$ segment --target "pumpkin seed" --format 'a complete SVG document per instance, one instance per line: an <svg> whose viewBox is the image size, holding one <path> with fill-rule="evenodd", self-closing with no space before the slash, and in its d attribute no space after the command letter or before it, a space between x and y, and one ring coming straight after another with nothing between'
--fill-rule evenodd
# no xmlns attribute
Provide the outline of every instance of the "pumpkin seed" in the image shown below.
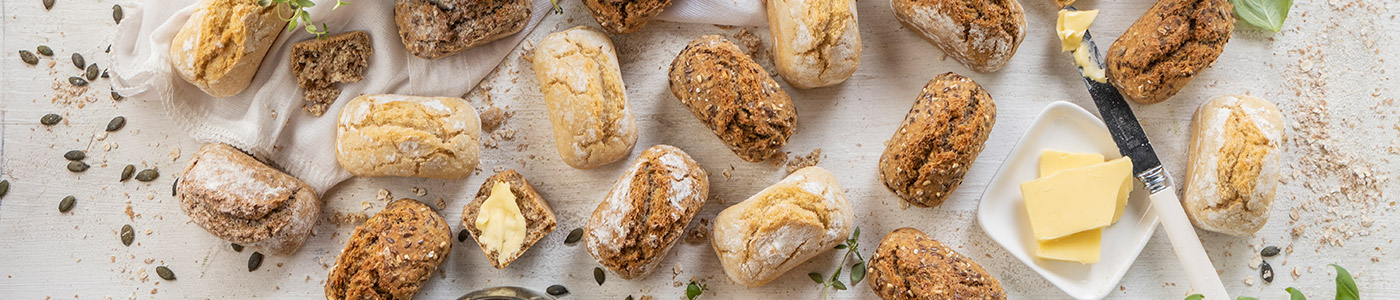
<svg viewBox="0 0 1400 300"><path fill-rule="evenodd" d="M74 196L70 195L62 199L59 205L59 210L61 213L65 213L71 210L74 205L76 200Z"/></svg>
<svg viewBox="0 0 1400 300"><path fill-rule="evenodd" d="M128 180L134 175L135 171L135 166L133 165L126 165L121 173L121 177L119 181L124 182Z"/></svg>
<svg viewBox="0 0 1400 300"><path fill-rule="evenodd" d="M111 45L109 44L106 49L105 52L106 53L110 53L111 51Z"/></svg>
<svg viewBox="0 0 1400 300"><path fill-rule="evenodd" d="M7 193L10 185L8 180L0 180L0 198L3 198Z"/></svg>
<svg viewBox="0 0 1400 300"><path fill-rule="evenodd" d="M464 242L469 235L468 231L466 229L462 229L457 235L457 240L460 242Z"/></svg>
<svg viewBox="0 0 1400 300"><path fill-rule="evenodd" d="M88 81L78 76L73 76L69 78L69 82L74 85L79 87L88 85Z"/></svg>
<svg viewBox="0 0 1400 300"><path fill-rule="evenodd" d="M122 116L117 116L112 119L106 126L106 131L110 132L119 130L123 128L127 120Z"/></svg>
<svg viewBox="0 0 1400 300"><path fill-rule="evenodd" d="M1260 270L1261 276L1266 283L1271 283L1274 278L1274 273L1271 266L1265 261L1261 261Z"/></svg>
<svg viewBox="0 0 1400 300"><path fill-rule="evenodd" d="M50 10L53 7L55 0L43 0L43 4L46 10Z"/></svg>
<svg viewBox="0 0 1400 300"><path fill-rule="evenodd" d="M170 269L165 266L157 266L156 271L159 277L165 280L175 280L176 278L174 274Z"/></svg>
<svg viewBox="0 0 1400 300"><path fill-rule="evenodd" d="M87 170L90 166L84 162L78 161L70 161L67 167L68 170L72 172L83 172Z"/></svg>
<svg viewBox="0 0 1400 300"><path fill-rule="evenodd" d="M139 172L135 175L135 179L140 181L147 182L155 180L159 175L157 171L153 169L146 169Z"/></svg>
<svg viewBox="0 0 1400 300"><path fill-rule="evenodd" d="M83 56L78 53L74 53L72 56L72 60L74 64L79 70L83 70L87 65Z"/></svg>
<svg viewBox="0 0 1400 300"><path fill-rule="evenodd" d="M48 46L44 45L41 45L37 47L37 52L42 55L47 56L51 56L54 54L53 53L52 49Z"/></svg>
<svg viewBox="0 0 1400 300"><path fill-rule="evenodd" d="M171 187L172 193L172 197L177 195L177 188L180 181L180 179L178 176L172 183L172 189Z"/></svg>
<svg viewBox="0 0 1400 300"><path fill-rule="evenodd" d="M569 233L564 241L567 244L572 244L578 242L581 238L584 232L582 228L576 228Z"/></svg>
<svg viewBox="0 0 1400 300"><path fill-rule="evenodd" d="M57 124L58 122L62 120L62 116L55 114L51 113L43 116L40 121L41 124L49 126Z"/></svg>
<svg viewBox="0 0 1400 300"><path fill-rule="evenodd" d="M603 270L599 267L595 267L593 271L593 273L595 280L600 286L604 283L605 279L605 274Z"/></svg>
<svg viewBox="0 0 1400 300"><path fill-rule="evenodd" d="M130 246L134 239L134 230L131 225L128 224L123 226L120 232L120 238L122 243L126 246Z"/></svg>
<svg viewBox="0 0 1400 300"><path fill-rule="evenodd" d="M38 63L38 58L31 52L27 50L19 50L19 53L23 62L27 64L34 65Z"/></svg>
<svg viewBox="0 0 1400 300"><path fill-rule="evenodd" d="M231 243L231 245L232 249L236 252L240 252L242 251L244 247L242 245L235 243Z"/></svg>
<svg viewBox="0 0 1400 300"><path fill-rule="evenodd" d="M1280 253L1280 249L1276 246L1268 246L1261 250L1261 255L1265 257L1272 257L1277 255Z"/></svg>
<svg viewBox="0 0 1400 300"><path fill-rule="evenodd" d="M64 154L65 158L71 161L76 161L81 160L85 158L85 154L83 151L79 150L71 150Z"/></svg>
<svg viewBox="0 0 1400 300"><path fill-rule="evenodd" d="M111 94L112 99L115 101L120 101L124 99L124 96L123 96L118 93L114 91L112 91Z"/></svg>
<svg viewBox="0 0 1400 300"><path fill-rule="evenodd" d="M120 23L124 17L122 7L119 5L114 5L113 8L113 17L114 21L118 24L120 24Z"/></svg>
<svg viewBox="0 0 1400 300"><path fill-rule="evenodd" d="M109 74L107 69L103 69L102 74L101 72L101 77L104 78L110 78Z"/></svg>
<svg viewBox="0 0 1400 300"><path fill-rule="evenodd" d="M99 74L99 70L96 64L94 63L88 66L86 70L85 77L90 81L95 80Z"/></svg>
<svg viewBox="0 0 1400 300"><path fill-rule="evenodd" d="M556 284L557 285L552 285L547 288L546 291L549 295L554 296L562 296L567 294L570 292L564 286Z"/></svg>
<svg viewBox="0 0 1400 300"><path fill-rule="evenodd" d="M254 252L250 258L248 262L248 272L252 272L259 268L263 260L263 255L259 252Z"/></svg>
<svg viewBox="0 0 1400 300"><path fill-rule="evenodd" d="M633 296L629 295L628 296L623 299L625 300L634 300Z"/></svg>

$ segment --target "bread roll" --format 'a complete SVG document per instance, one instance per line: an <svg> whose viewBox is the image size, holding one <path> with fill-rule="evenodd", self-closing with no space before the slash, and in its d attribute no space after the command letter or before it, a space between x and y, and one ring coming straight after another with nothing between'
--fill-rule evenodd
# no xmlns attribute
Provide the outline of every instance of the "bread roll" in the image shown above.
<svg viewBox="0 0 1400 300"><path fill-rule="evenodd" d="M977 72L993 72L1002 69L1013 56L1024 39L1026 23L1022 7L1017 0L998 0L976 1L954 0L892 0L891 4L895 13L895 19L937 47L950 57Z"/></svg>
<svg viewBox="0 0 1400 300"><path fill-rule="evenodd" d="M317 220L321 204L312 188L300 180L277 170L226 144L205 144L193 155L176 184L176 193L183 211L197 224L216 237L235 243L260 249L275 254L290 254L296 252L306 239Z"/></svg>
<svg viewBox="0 0 1400 300"><path fill-rule="evenodd" d="M325 296L330 300L381 299L411 299L435 273L436 268L450 255L452 245L450 229L446 221L429 207L418 201L410 199L400 199L389 204L381 211L356 228L345 247L336 259L335 264L325 281Z"/></svg>
<svg viewBox="0 0 1400 300"><path fill-rule="evenodd" d="M1268 218L1270 209L1280 177L1282 151L1281 146L1285 138L1281 113L1275 105L1263 99L1241 95L1229 95L1216 98L1203 104L1194 115L1185 187L1182 200L1187 214L1196 226L1202 229L1238 236L1245 236L1256 232L1263 227Z"/></svg>
<svg viewBox="0 0 1400 300"><path fill-rule="evenodd" d="M409 53L422 58L434 59L449 56L470 48L488 43L521 31L529 21L533 3L529 0L395 0L395 19L401 39Z"/></svg>
<svg viewBox="0 0 1400 300"><path fill-rule="evenodd" d="M626 170L587 221L584 238L589 252L601 265L617 274L624 279L642 278L651 273L681 237L686 227L708 198L709 185L707 173L689 155L677 148L666 145L656 145L644 151L634 164Z"/></svg>
<svg viewBox="0 0 1400 300"><path fill-rule="evenodd" d="M788 84L796 88L805 89L835 85L842 82L852 75L859 65L862 47L859 33L855 0L767 0L766 4L770 30L774 42L772 50L777 71Z"/></svg>
<svg viewBox="0 0 1400 300"><path fill-rule="evenodd" d="M880 177L886 187L908 203L921 207L932 207L943 203L960 184L973 162L983 149L996 119L996 106L989 94L973 80L953 73L945 73L934 78L923 89L903 122L888 142L879 162Z"/></svg>
<svg viewBox="0 0 1400 300"><path fill-rule="evenodd" d="M391 176L455 179L465 178L473 172L477 164L480 151L479 133L480 122L474 108L462 98L442 97L421 97L397 95L365 95L354 98L342 109L337 128L336 151L338 163L353 175L368 177Z"/></svg>
<svg viewBox="0 0 1400 300"><path fill-rule="evenodd" d="M1008 299L1000 283L977 263L935 240L923 232L913 228L900 228L886 235L868 261L866 281L877 296L884 300L947 299Z"/></svg>
<svg viewBox="0 0 1400 300"><path fill-rule="evenodd" d="M565 163L575 168L588 169L617 161L630 153L637 140L637 127L630 107L612 43L605 33L581 26L548 35L537 44L532 61L549 113L558 152Z"/></svg>
<svg viewBox="0 0 1400 300"><path fill-rule="evenodd" d="M1152 104L1164 101L1176 94L1195 76L1213 63L1223 51L1223 47L1230 37L1235 19L1231 14L1233 7L1228 0L1159 0L1118 38L1109 48L1106 59L1108 81L1116 87L1124 97L1142 104Z"/></svg>
<svg viewBox="0 0 1400 300"><path fill-rule="evenodd" d="M808 167L799 170L742 202L725 209L717 215L712 223L711 243L728 277L734 282L751 287L763 285L777 278L789 270L845 241L851 232L853 221L852 209L840 185L831 173L820 167Z"/></svg>
<svg viewBox="0 0 1400 300"><path fill-rule="evenodd" d="M667 7L671 5L671 0L583 0L583 2L599 25L610 33L619 34L631 33L639 29L651 19L660 13Z"/></svg>
<svg viewBox="0 0 1400 300"><path fill-rule="evenodd" d="M190 17L171 41L170 60L176 72L186 81L198 87L211 96L220 98L236 95L248 87L262 62L265 55L288 22L279 18L279 8L283 14L291 14L278 5L263 7L254 0L201 0Z"/></svg>
<svg viewBox="0 0 1400 300"><path fill-rule="evenodd" d="M555 229L556 217L549 205L530 183L516 170L506 170L490 177L485 181L474 199L463 208L462 219L464 227L481 248L489 262L497 269L503 269L515 260L537 242ZM493 220L490 211L483 217L483 207L491 208L487 203L490 198L508 193L509 202L513 203L517 211L507 213L515 216L504 216L508 218L518 216L522 224L515 224ZM488 240L486 229L478 224L488 226L520 226L496 232L503 233L501 237L493 236L494 240ZM496 187L506 187L498 192Z"/></svg>
<svg viewBox="0 0 1400 300"><path fill-rule="evenodd" d="M673 95L720 138L732 151L746 161L759 162L767 159L780 150L796 130L796 110L791 99L764 69L732 43L720 36L708 35L692 41L676 58L671 65L669 77L670 89Z"/></svg>

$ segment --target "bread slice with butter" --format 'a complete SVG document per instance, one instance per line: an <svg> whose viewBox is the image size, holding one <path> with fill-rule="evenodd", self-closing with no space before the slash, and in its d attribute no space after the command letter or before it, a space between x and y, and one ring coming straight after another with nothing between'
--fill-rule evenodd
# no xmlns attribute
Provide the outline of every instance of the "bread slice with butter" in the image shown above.
<svg viewBox="0 0 1400 300"><path fill-rule="evenodd" d="M556 226L556 217L549 205L523 176L514 170L507 170L489 177L478 192L476 198L465 207L462 215L464 227L481 248L487 259L496 269L503 269L514 261L534 244L554 230Z"/></svg>

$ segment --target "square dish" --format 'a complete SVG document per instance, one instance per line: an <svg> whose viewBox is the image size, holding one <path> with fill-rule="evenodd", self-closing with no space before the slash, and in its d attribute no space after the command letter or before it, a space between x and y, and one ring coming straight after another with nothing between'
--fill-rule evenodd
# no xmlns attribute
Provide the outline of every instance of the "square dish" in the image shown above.
<svg viewBox="0 0 1400 300"><path fill-rule="evenodd" d="M987 187L980 201L978 211L978 223L989 237L1030 268L1072 297L1078 299L1100 299L1112 291L1133 263L1152 235L1158 223L1156 214L1150 211L1150 201L1141 183L1136 181L1121 219L1104 229L1100 262L1092 264L1041 259L1034 256L1036 244L1020 190L1020 184L1037 178L1039 158L1042 150L1049 149L1074 152L1101 153L1107 161L1122 157L1103 122L1084 109L1070 102L1058 101L1046 107L1013 149Z"/></svg>

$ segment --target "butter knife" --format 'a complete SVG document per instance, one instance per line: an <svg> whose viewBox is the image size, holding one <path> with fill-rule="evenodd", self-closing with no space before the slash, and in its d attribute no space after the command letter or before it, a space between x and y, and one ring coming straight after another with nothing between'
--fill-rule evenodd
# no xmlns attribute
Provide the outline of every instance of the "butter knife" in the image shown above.
<svg viewBox="0 0 1400 300"><path fill-rule="evenodd" d="M1176 190L1167 179L1168 175L1131 108L1117 89L1110 84L1081 76L1103 119L1122 155L1132 159L1134 177L1143 183L1150 195L1151 210L1156 213L1195 292L1204 295L1206 299L1230 299L1214 267L1206 253L1176 194ZM1100 68L1106 67L1101 55L1089 32L1085 31L1082 42L1086 44L1091 60Z"/></svg>

